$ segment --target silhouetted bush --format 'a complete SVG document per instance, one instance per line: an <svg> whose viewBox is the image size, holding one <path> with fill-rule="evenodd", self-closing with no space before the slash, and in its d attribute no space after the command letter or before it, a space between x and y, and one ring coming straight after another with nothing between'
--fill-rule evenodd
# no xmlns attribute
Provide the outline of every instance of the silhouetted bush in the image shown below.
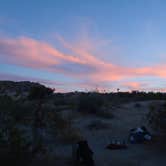
<svg viewBox="0 0 166 166"><path fill-rule="evenodd" d="M148 120L152 127L153 127L158 130L162 130L162 131L166 132L166 109L165 105L161 106L158 106L158 107L154 105L151 104L149 107L149 109L150 109L148 114L147 116Z"/></svg>
<svg viewBox="0 0 166 166"><path fill-rule="evenodd" d="M66 101L63 95L56 95L54 98L54 105L57 106L62 105L66 105L67 102Z"/></svg>
<svg viewBox="0 0 166 166"><path fill-rule="evenodd" d="M92 121L89 125L88 123L87 127L90 131L91 130L100 130L101 129L102 130L111 128L109 127L111 126L107 123L100 120L96 120Z"/></svg>
<svg viewBox="0 0 166 166"><path fill-rule="evenodd" d="M141 104L140 103L136 103L134 106L137 108L140 108L141 106Z"/></svg>
<svg viewBox="0 0 166 166"><path fill-rule="evenodd" d="M101 108L101 109L96 111L95 115L98 117L106 119L110 119L114 117L115 116L111 113L113 112L109 112L111 111L107 109L109 108Z"/></svg>
<svg viewBox="0 0 166 166"><path fill-rule="evenodd" d="M32 117L32 112L33 114L34 108L33 103L19 101L19 100L16 101L11 98L12 97L6 96L1 96L0 99L0 123L6 124L13 123L24 123ZM31 122L29 121L28 121L29 123Z"/></svg>
<svg viewBox="0 0 166 166"><path fill-rule="evenodd" d="M31 88L28 96L29 99L33 100L37 99L38 101L38 99L42 99L47 97L52 94L54 90L50 88L48 88L42 85L38 85L40 86L35 86Z"/></svg>
<svg viewBox="0 0 166 166"><path fill-rule="evenodd" d="M7 111L6 113L4 110L3 114L1 111L0 124L1 122L0 135L0 157L1 162L5 165L16 165L20 166L21 165L25 165L29 163L27 162L31 160L30 144L31 144L29 140L28 139L30 138L26 138L23 131L22 131L17 127L18 123L16 123L16 122L10 111L11 111L10 109L5 111Z"/></svg>
<svg viewBox="0 0 166 166"><path fill-rule="evenodd" d="M55 137L63 143L68 144L75 142L77 142L80 138L81 140L81 134L79 130L72 127L71 121L65 118L63 118L61 114L56 112L57 111L49 111L47 114L47 118L49 119L48 124L51 130L50 130L54 137Z"/></svg>
<svg viewBox="0 0 166 166"><path fill-rule="evenodd" d="M102 97L99 93L84 93L80 95L78 103L78 110L83 112L92 113L96 113L97 110L100 110L104 103L104 101Z"/></svg>

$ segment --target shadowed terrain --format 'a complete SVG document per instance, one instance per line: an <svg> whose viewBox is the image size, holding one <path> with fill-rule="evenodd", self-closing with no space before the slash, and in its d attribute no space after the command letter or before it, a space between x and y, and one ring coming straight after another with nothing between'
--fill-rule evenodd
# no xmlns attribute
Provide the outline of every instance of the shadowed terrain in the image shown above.
<svg viewBox="0 0 166 166"><path fill-rule="evenodd" d="M0 81L0 123L1 127L0 132L0 145L1 161L3 159L6 164L11 165L7 162L16 162L17 165L26 165L30 166L39 165L43 166L46 165L59 165L64 166L73 165L72 154L72 145L83 139L87 140L94 153L94 159L96 166L122 166L120 165L129 166L165 166L166 159L165 158L166 151L165 142L165 132L161 124L162 119L157 117L161 114L157 113L162 110L162 115L165 119L165 112L166 108L165 101L166 94L164 93L127 92L109 93L88 92L88 93L79 92L69 93L56 93L51 89L37 83L25 82L18 82ZM153 138L151 142L140 144L129 144L128 139L130 129L145 125L147 127ZM110 150L105 148L112 140L126 140L128 148L123 150Z"/></svg>

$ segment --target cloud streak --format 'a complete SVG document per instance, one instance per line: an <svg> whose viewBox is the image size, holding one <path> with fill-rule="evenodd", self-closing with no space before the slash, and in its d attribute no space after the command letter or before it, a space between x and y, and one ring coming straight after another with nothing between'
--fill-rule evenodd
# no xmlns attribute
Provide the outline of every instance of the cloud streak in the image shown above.
<svg viewBox="0 0 166 166"><path fill-rule="evenodd" d="M64 48L70 50L71 54L64 53L56 48L56 47L48 43L30 38L26 37L21 37L17 38L0 38L0 63L14 64L36 69L40 69L45 70L52 72L57 72L75 79L84 81L88 81L92 83L96 82L100 83L105 82L120 81L129 78L133 78L146 76L146 77L150 76L162 78L166 78L166 65L157 64L154 66L136 68L124 66L120 66L112 63L110 61L106 61L99 58L93 54L91 48L95 49L94 48L94 43L93 45L88 41L84 40L82 44L71 44L65 41L62 37L58 37L59 42L63 45ZM140 88L140 85L137 83L130 83L129 87L136 88Z"/></svg>

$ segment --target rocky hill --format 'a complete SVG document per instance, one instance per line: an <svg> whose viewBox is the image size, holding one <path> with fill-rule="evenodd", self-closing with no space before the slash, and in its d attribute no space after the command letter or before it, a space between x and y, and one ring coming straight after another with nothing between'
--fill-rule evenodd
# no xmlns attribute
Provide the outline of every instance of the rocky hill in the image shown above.
<svg viewBox="0 0 166 166"><path fill-rule="evenodd" d="M0 95L18 96L19 95L26 95L32 87L37 86L42 86L41 84L27 81L16 82L12 81L0 81Z"/></svg>

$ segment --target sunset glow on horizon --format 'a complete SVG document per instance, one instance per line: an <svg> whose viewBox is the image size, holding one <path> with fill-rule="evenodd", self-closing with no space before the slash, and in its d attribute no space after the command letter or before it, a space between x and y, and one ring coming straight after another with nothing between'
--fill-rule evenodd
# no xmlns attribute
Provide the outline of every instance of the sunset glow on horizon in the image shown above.
<svg viewBox="0 0 166 166"><path fill-rule="evenodd" d="M118 88L122 91L140 90L141 91L155 91L166 92L166 49L165 45L166 41L165 34L166 36L166 1L162 0L107 0L103 1L99 0L94 1L64 0L46 0L35 1L31 0L27 1L22 0L0 0L0 80L27 81L33 81L45 84L47 86L53 87L58 91L62 92L77 91L89 91L97 89L108 92L114 91Z"/></svg>

